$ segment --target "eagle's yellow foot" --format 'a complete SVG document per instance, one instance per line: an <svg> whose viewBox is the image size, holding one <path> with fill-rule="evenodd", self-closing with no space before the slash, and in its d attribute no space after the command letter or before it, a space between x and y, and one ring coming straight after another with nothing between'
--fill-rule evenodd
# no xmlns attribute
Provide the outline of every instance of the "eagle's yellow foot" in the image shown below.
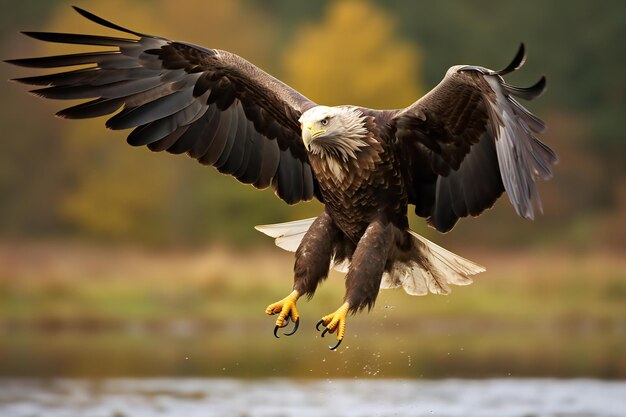
<svg viewBox="0 0 626 417"><path fill-rule="evenodd" d="M295 290L283 299L268 306L266 310L266 314L271 315L279 314L276 323L274 330L274 334L276 338L279 338L278 334L278 330L287 326L290 319L294 321L294 328L291 332L283 334L286 336L291 336L298 330L299 324L299 315L296 308L296 302L300 296L298 292Z"/></svg>
<svg viewBox="0 0 626 417"><path fill-rule="evenodd" d="M333 333L337 330L337 335L336 337L338 341L336 345L328 347L332 350L334 350L338 348L342 341L345 333L346 321L349 308L349 304L346 302L338 309L335 312L323 317L316 325L316 330L320 330L319 326L322 325L325 327L320 337L324 337L326 333Z"/></svg>

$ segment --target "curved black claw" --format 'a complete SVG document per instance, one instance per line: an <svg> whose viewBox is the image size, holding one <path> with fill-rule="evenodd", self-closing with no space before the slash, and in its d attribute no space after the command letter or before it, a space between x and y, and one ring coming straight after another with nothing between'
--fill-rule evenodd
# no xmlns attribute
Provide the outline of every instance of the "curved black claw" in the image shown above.
<svg viewBox="0 0 626 417"><path fill-rule="evenodd" d="M341 344L343 339L339 339L337 343L333 346L329 346L329 349L333 351L337 349ZM325 327L321 334L322 339L328 333L330 333L329 329L326 327ZM319 332L320 331L319 326L322 325L323 325L323 320L321 320L317 323L316 328Z"/></svg>
<svg viewBox="0 0 626 417"><path fill-rule="evenodd" d="M339 339L337 343L333 346L329 346L329 349L333 351L337 349L341 344L343 340L344 339Z"/></svg>
<svg viewBox="0 0 626 417"><path fill-rule="evenodd" d="M278 330L285 327L289 324L290 320L290 316L287 316L284 321L283 325L281 326L276 325L274 329L274 336L277 338L281 338L278 334ZM294 334L295 334L299 327L299 316L294 322L294 327L292 331L288 333L284 333L285 336L290 336Z"/></svg>
<svg viewBox="0 0 626 417"><path fill-rule="evenodd" d="M288 333L284 333L285 336L290 336L296 333L299 327L299 316L294 322L294 327L292 331Z"/></svg>

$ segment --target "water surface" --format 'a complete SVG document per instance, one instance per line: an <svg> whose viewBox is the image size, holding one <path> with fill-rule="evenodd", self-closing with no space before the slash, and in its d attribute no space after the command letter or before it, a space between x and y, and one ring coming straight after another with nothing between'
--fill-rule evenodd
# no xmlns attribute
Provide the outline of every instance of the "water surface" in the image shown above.
<svg viewBox="0 0 626 417"><path fill-rule="evenodd" d="M5 417L122 417L127 416L150 417L202 417L225 416L258 417L282 416L286 417L331 416L357 417L376 416L517 417L626 417L626 382L611 382L587 379L564 380L548 379L510 379L465 380L459 379L418 381L414 380L311 380L265 379L246 380L230 379L104 379L99 381L82 379L0 379L0 416Z"/></svg>

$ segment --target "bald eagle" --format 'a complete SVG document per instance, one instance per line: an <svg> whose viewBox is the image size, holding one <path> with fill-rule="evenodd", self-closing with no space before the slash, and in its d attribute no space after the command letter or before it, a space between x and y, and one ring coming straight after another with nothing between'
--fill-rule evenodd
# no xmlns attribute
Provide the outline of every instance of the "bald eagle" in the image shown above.
<svg viewBox="0 0 626 417"><path fill-rule="evenodd" d="M58 117L70 119L92 118L116 113L105 122L109 129L133 129L127 137L128 144L176 154L184 154L259 189L270 188L289 205L316 198L326 206L317 218L256 228L275 238L278 246L295 252L293 292L267 308L267 314L278 314L273 334L293 320L295 333L300 319L295 305L301 295L311 297L333 267L346 272L344 304L316 324L322 335L336 332L337 348L344 337L347 315L373 306L380 288L403 287L409 295L448 294L451 285L470 285L472 276L485 268L445 250L410 230L407 215L409 206L439 232L449 232L460 217L477 216L492 205L505 190L518 215L532 219L541 206L535 179L550 179L557 155L535 136L544 130L544 123L522 106L515 98L530 100L544 92L545 76L529 89L509 85L501 77L519 68L526 58L523 43L510 65L498 72L477 66L463 65L451 67L439 85L407 108L394 110L377 110L350 105L331 107L319 105L235 54L131 31L76 7L77 13L98 24L133 36L120 37L25 31L26 35L42 41L111 47L111 50L6 61L19 66L45 68L81 66L74 70L16 79L20 83L40 86L31 93L49 99L90 99L56 113Z"/></svg>

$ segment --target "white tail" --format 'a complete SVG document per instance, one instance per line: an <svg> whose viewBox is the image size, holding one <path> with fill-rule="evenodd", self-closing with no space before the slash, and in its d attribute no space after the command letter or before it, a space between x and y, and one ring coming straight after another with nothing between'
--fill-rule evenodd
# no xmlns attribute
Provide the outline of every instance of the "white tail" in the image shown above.
<svg viewBox="0 0 626 417"><path fill-rule="evenodd" d="M271 237L275 238L275 244L282 249L292 252L296 251L302 239L315 219L317 217L310 218L301 220L282 223L266 225L261 225L255 226L255 229Z"/></svg>
<svg viewBox="0 0 626 417"><path fill-rule="evenodd" d="M484 272L485 268L445 249L412 231L409 231L414 241L414 249L409 261L403 262L396 262L391 271L384 273L381 283L381 289L401 287L410 295L425 295L429 292L437 294L448 294L450 289L448 284L461 285L470 285L473 281L469 276ZM305 234L315 219L311 218L297 221L268 225L255 226L257 230L275 239L276 245L284 250L295 252ZM332 266L336 271L347 272L350 264L348 260L340 263L333 262Z"/></svg>
<svg viewBox="0 0 626 417"><path fill-rule="evenodd" d="M413 238L415 249L411 260L405 263L397 262L389 273L384 273L380 289L393 288L401 286L409 295L425 295L429 292L436 294L450 294L450 288L448 284L460 285L470 285L473 281L469 276L484 272L485 268L445 249L412 231L408 231Z"/></svg>

